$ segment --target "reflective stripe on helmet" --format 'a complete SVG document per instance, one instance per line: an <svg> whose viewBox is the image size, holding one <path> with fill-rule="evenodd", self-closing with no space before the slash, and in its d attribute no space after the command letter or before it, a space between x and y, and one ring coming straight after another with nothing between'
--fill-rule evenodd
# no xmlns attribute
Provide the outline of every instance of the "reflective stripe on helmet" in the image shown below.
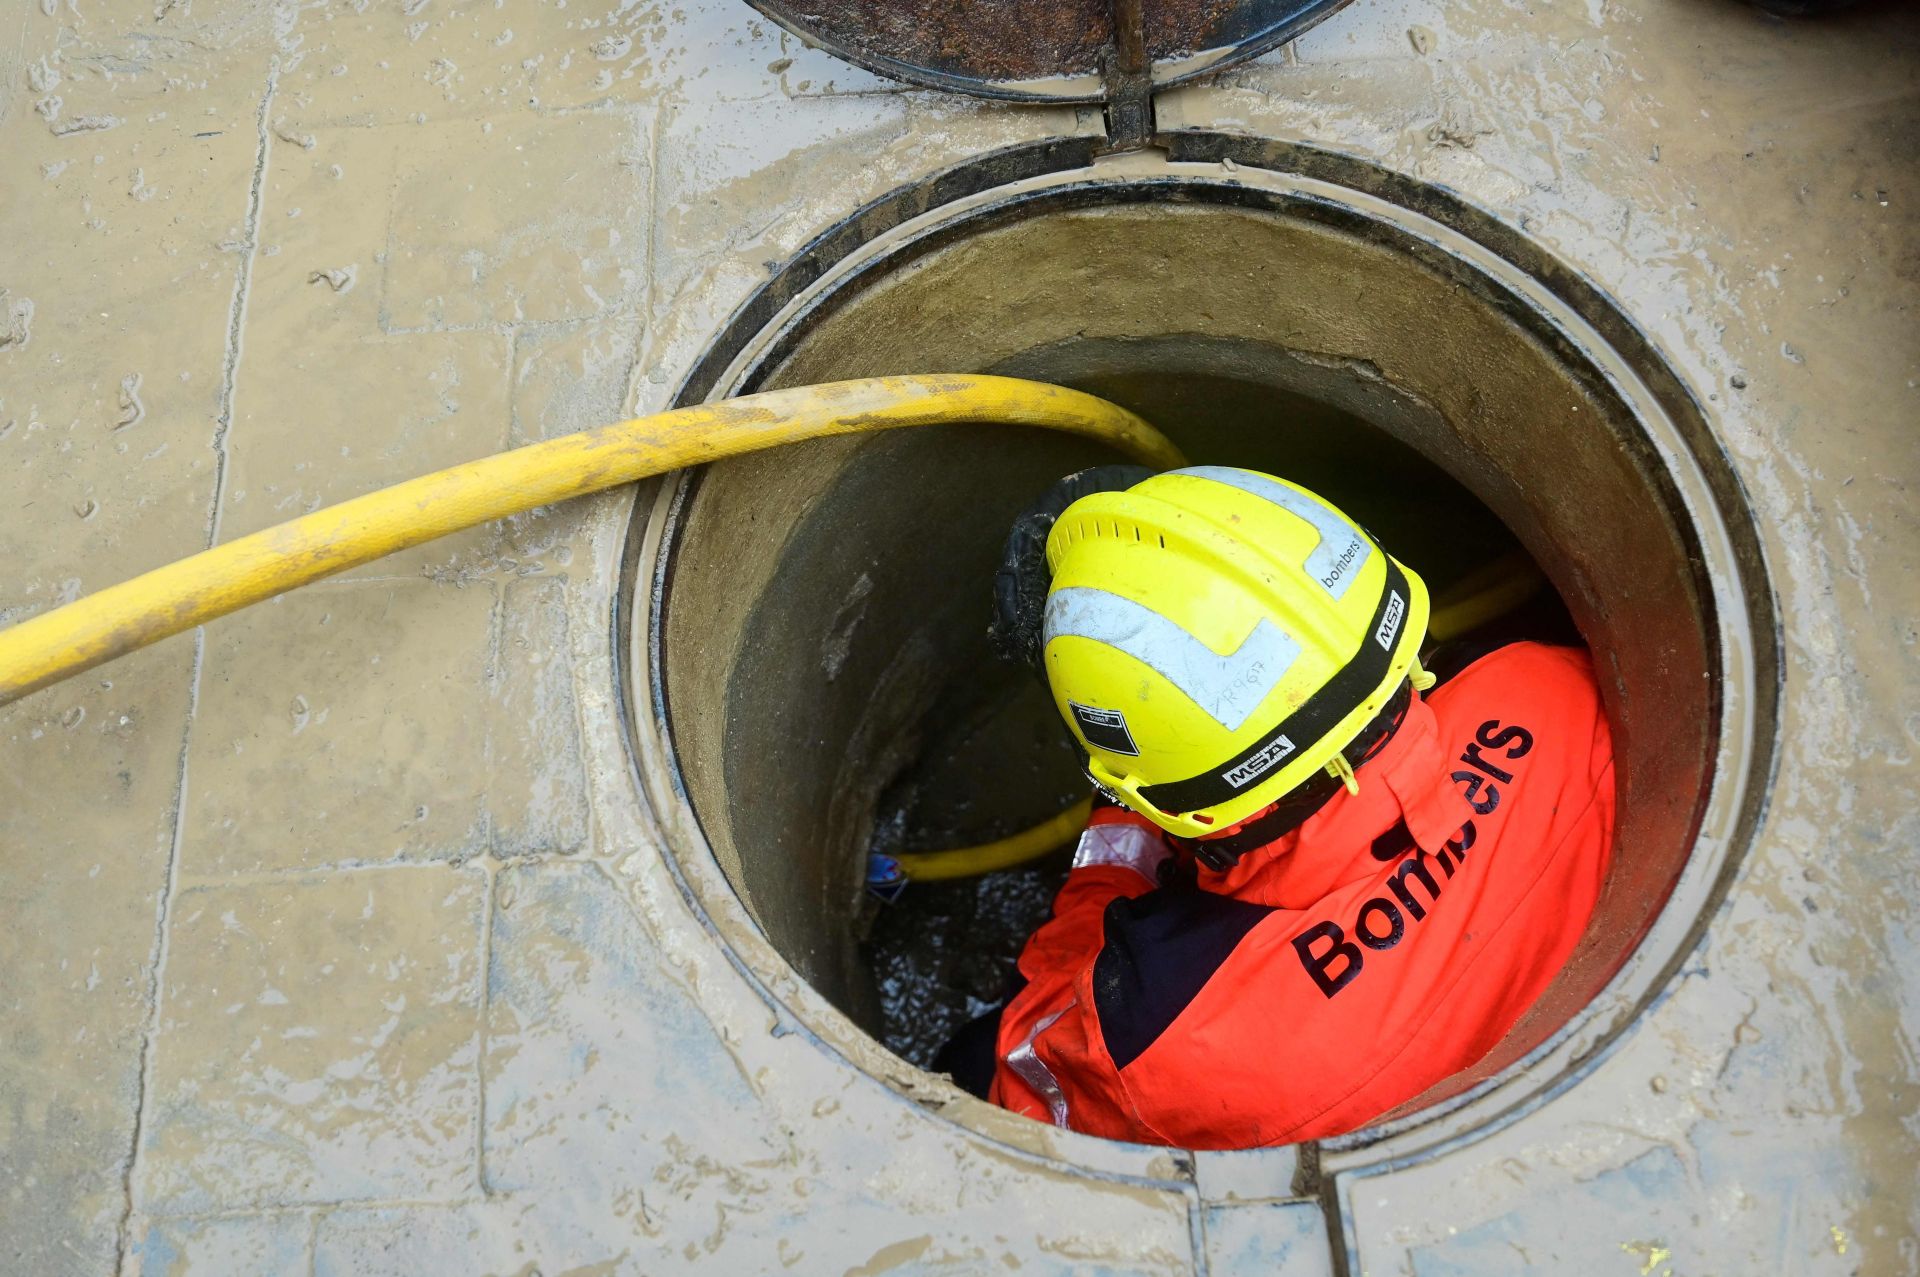
<svg viewBox="0 0 1920 1277"><path fill-rule="evenodd" d="M1385 681L1405 622L1411 594L1404 572L1388 557L1386 579L1377 605L1356 652L1343 668L1290 715L1248 747L1217 767L1192 778L1140 787L1138 796L1161 812L1177 814L1203 810L1225 802L1259 782L1294 756L1296 744L1303 747L1322 739Z"/></svg>
<svg viewBox="0 0 1920 1277"><path fill-rule="evenodd" d="M1301 654L1300 643L1263 617L1233 653L1221 656L1176 623L1134 600L1104 590L1073 586L1054 591L1046 603L1043 643L1066 637L1080 637L1112 647L1153 669L1230 732L1240 729Z"/></svg>
<svg viewBox="0 0 1920 1277"><path fill-rule="evenodd" d="M1304 563L1302 569L1336 601L1342 599L1374 550L1368 538L1358 534L1334 508L1310 495L1253 472L1227 467L1202 466L1176 470L1171 474L1204 479L1230 486L1280 507L1313 526L1321 539Z"/></svg>

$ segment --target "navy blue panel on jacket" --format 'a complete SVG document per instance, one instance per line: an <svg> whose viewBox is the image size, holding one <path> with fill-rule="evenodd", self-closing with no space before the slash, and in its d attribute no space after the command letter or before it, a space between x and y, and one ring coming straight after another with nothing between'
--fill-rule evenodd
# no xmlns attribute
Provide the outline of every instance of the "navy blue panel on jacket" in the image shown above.
<svg viewBox="0 0 1920 1277"><path fill-rule="evenodd" d="M1104 915L1104 943L1092 969L1095 1008L1104 1041L1116 1068L1123 1068L1141 1055L1196 997L1242 939L1271 912L1269 908L1201 890L1163 888L1132 898L1117 898L1108 905Z"/></svg>

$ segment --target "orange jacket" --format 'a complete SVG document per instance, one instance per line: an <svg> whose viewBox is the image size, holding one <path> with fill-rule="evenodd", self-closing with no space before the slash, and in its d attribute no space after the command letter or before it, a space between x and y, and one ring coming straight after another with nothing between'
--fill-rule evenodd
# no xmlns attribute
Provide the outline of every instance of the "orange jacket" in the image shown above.
<svg viewBox="0 0 1920 1277"><path fill-rule="evenodd" d="M1205 1149L1267 1146L1346 1133L1380 1116L1485 1055L1545 989L1571 952L1590 915L1610 861L1614 806L1611 740L1586 652L1523 642L1494 651L1409 708L1397 732L1358 772L1358 794L1339 793L1297 829L1218 873L1195 864L1197 882L1157 886L1161 861L1186 861L1148 821L1116 807L1097 812L1048 920L1027 943L1019 967L1027 982L1001 1017L991 1098L1020 1113L1105 1137Z"/></svg>

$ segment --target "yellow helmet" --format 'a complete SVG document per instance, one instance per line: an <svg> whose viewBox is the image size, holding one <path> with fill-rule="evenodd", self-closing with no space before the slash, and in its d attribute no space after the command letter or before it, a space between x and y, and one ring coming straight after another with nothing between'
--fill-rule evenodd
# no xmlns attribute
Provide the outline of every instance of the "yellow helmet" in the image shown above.
<svg viewBox="0 0 1920 1277"><path fill-rule="evenodd" d="M1194 467L1151 477L1129 489L1088 495L1070 505L1056 521L1045 545L1051 579L1042 633L1044 669L1058 709L1086 750L1090 775L1119 800L1173 834L1196 838L1226 830L1281 799L1323 770L1352 777L1341 751L1373 721L1413 672L1430 613L1426 586L1335 507L1297 485L1258 472L1228 467Z"/></svg>

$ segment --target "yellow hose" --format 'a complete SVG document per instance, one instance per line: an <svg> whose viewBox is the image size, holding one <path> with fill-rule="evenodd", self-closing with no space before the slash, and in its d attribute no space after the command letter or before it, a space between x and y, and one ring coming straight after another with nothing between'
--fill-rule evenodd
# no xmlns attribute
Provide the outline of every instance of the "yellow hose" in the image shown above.
<svg viewBox="0 0 1920 1277"><path fill-rule="evenodd" d="M1106 401L1057 386L1003 377L937 374L863 379L761 394L658 414L561 437L416 478L210 549L0 631L0 705L142 647L294 588L478 524L681 468L805 440L911 426L961 422L1033 426L1100 440L1143 464L1164 470L1185 464L1177 449L1148 422ZM980 846L897 857L909 879L928 881L979 875L1034 860L1073 839L1089 817L1090 798L1021 833ZM1511 556L1458 583L1435 606L1429 632L1436 641L1451 638L1515 607L1540 587L1539 571L1522 556Z"/></svg>
<svg viewBox="0 0 1920 1277"><path fill-rule="evenodd" d="M1427 638L1430 643L1446 642L1470 632L1510 612L1526 602L1547 582L1542 571L1525 553L1515 549L1437 592L1431 607Z"/></svg>
<svg viewBox="0 0 1920 1277"><path fill-rule="evenodd" d="M959 422L1032 426L1102 441L1142 464L1165 470L1185 463L1176 448L1146 421L1106 401L1055 385L991 376L937 374L864 379L758 394L588 430L425 475L207 550L0 631L0 704L269 597L474 525L680 468L810 439L914 426Z"/></svg>
<svg viewBox="0 0 1920 1277"><path fill-rule="evenodd" d="M1090 795L1043 823L1001 840L970 847L926 853L905 853L894 856L906 878L915 881L935 881L976 876L1016 866L1041 857L1063 846L1081 833L1091 813L1092 799Z"/></svg>

